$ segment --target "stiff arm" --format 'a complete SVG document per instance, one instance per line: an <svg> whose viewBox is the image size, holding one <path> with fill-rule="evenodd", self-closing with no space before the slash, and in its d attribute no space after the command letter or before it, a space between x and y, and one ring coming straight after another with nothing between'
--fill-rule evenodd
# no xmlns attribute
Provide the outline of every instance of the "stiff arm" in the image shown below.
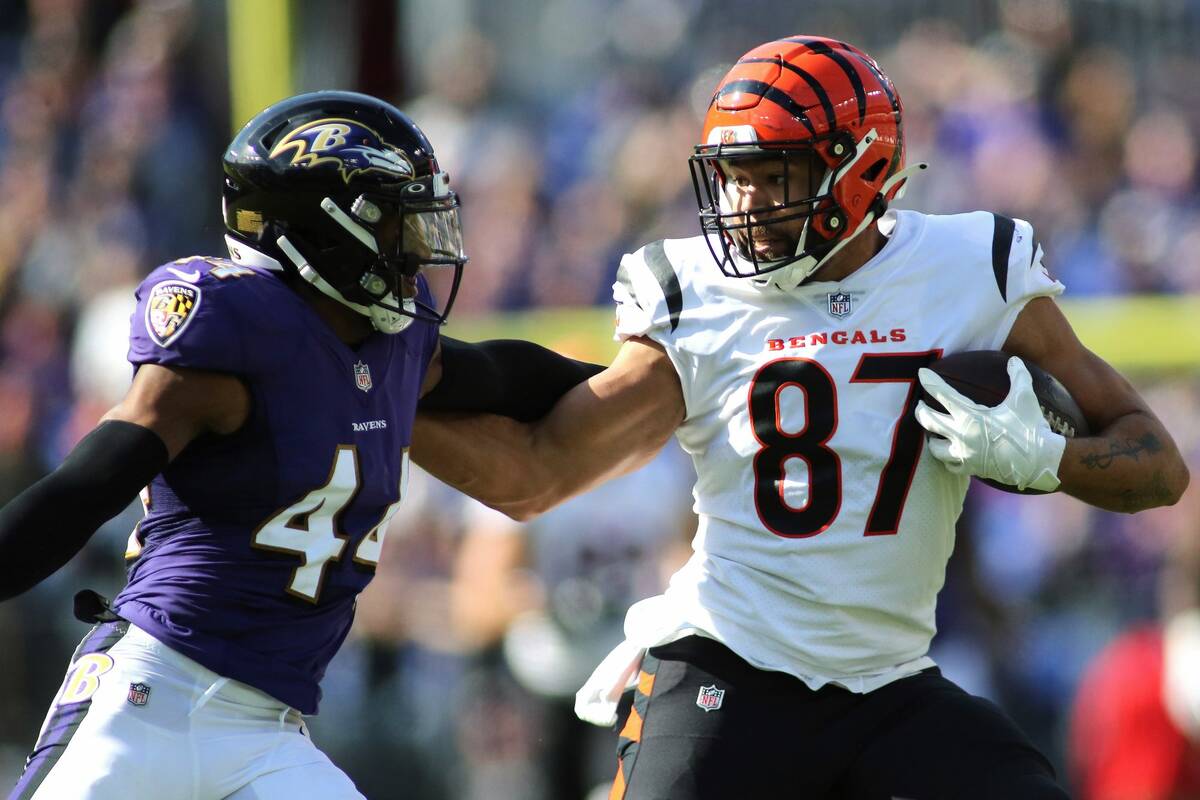
<svg viewBox="0 0 1200 800"><path fill-rule="evenodd" d="M685 406L679 377L662 347L649 339L636 337L625 340L611 366L568 391L546 416L534 423L521 423L503 416L420 412L414 430L411 456L417 464L444 482L515 519L526 520L583 491L644 464L660 450L685 417Z"/></svg>

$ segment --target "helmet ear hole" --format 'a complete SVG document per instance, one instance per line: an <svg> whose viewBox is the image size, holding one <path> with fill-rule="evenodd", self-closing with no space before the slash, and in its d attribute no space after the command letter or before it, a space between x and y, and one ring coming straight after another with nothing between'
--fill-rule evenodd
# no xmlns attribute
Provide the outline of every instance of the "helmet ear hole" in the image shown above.
<svg viewBox="0 0 1200 800"><path fill-rule="evenodd" d="M868 167L861 173L860 178L866 182L874 182L879 176L882 171L888 164L888 159L884 158L880 158Z"/></svg>

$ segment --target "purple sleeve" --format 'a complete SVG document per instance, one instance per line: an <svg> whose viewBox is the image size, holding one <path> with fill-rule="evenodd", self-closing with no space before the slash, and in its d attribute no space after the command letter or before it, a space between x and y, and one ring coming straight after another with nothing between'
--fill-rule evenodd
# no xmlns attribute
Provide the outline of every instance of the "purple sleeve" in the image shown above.
<svg viewBox="0 0 1200 800"><path fill-rule="evenodd" d="M246 321L239 312L237 284L202 278L193 283L157 269L137 290L137 306L131 318L129 361L136 366L148 363L242 374L253 371L244 351Z"/></svg>

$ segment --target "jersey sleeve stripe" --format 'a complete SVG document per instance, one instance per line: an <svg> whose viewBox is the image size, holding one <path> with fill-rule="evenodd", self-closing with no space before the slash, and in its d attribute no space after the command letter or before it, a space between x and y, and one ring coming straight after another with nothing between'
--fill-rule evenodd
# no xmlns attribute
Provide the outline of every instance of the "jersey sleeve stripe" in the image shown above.
<svg viewBox="0 0 1200 800"><path fill-rule="evenodd" d="M1007 287L1010 252L1015 230L1015 223L1013 219L993 213L994 221L994 228L992 244L992 266L997 286L1003 300L1007 303Z"/></svg>
<svg viewBox="0 0 1200 800"><path fill-rule="evenodd" d="M682 291L680 283L673 266L666 255L664 242L660 240L645 247L645 261L649 269L658 282L663 292L669 314L671 331L674 332L677 328L682 310Z"/></svg>
<svg viewBox="0 0 1200 800"><path fill-rule="evenodd" d="M628 296L637 307L644 310L642 304L638 301L629 272L628 267L623 259L618 268L616 279L617 283L623 287Z"/></svg>

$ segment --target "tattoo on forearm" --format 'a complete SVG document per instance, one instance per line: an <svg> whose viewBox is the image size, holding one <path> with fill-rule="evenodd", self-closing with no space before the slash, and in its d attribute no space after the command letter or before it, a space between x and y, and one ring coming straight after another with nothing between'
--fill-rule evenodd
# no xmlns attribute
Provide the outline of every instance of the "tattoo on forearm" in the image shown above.
<svg viewBox="0 0 1200 800"><path fill-rule="evenodd" d="M1171 490L1167 486L1166 478L1161 470L1155 470L1145 485L1137 489L1126 489L1121 492L1118 499L1118 504L1123 511L1136 511L1147 508L1163 505L1169 502L1172 496Z"/></svg>
<svg viewBox="0 0 1200 800"><path fill-rule="evenodd" d="M1117 458L1126 457L1138 462L1142 453L1154 454L1162 451L1162 444L1154 434L1147 433L1137 440L1127 439L1124 443L1116 442L1111 443L1109 452L1102 454L1089 454L1083 457L1080 463L1091 469L1107 469Z"/></svg>

